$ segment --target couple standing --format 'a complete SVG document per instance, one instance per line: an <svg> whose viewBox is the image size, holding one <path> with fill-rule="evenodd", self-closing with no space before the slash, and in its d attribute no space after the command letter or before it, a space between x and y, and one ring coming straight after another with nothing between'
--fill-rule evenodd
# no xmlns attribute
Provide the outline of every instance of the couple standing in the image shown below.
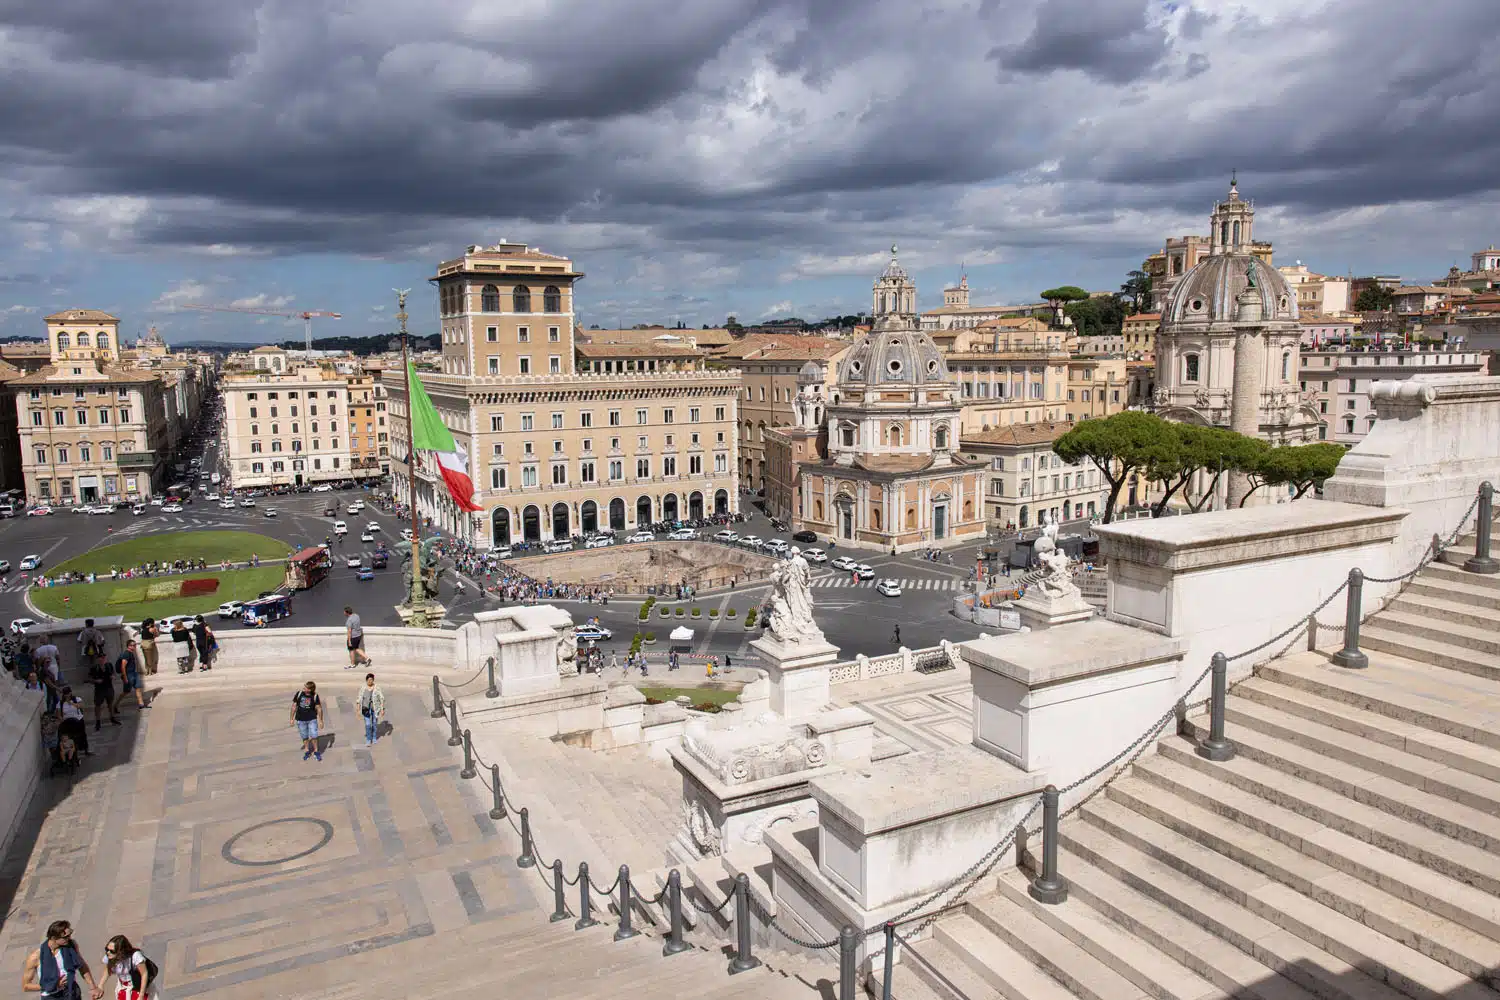
<svg viewBox="0 0 1500 1000"><path fill-rule="evenodd" d="M323 705L314 681L308 681L294 696L291 719L298 731L304 752L303 761L313 757L322 761L320 733L324 720ZM366 746L373 747L378 740L380 725L385 721L385 696L376 684L374 673L367 673L358 698L358 703L364 726Z"/></svg>

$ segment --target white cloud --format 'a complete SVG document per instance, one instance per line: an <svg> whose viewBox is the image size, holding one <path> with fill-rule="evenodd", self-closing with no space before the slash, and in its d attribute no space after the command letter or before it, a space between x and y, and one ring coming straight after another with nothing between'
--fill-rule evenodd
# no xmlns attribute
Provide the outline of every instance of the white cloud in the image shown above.
<svg viewBox="0 0 1500 1000"><path fill-rule="evenodd" d="M209 288L204 282L193 280L180 280L159 295L151 304L150 309L157 311L179 309L188 304L203 303L209 296Z"/></svg>
<svg viewBox="0 0 1500 1000"><path fill-rule="evenodd" d="M280 309L293 302L293 297L285 295L277 296L271 296L266 293L259 293L253 296L236 299L229 303L231 308L246 309L256 308L265 309Z"/></svg>
<svg viewBox="0 0 1500 1000"><path fill-rule="evenodd" d="M768 307L760 313L760 318L765 319L780 315L784 316L791 313L794 307L792 302L788 300L784 300L773 304Z"/></svg>

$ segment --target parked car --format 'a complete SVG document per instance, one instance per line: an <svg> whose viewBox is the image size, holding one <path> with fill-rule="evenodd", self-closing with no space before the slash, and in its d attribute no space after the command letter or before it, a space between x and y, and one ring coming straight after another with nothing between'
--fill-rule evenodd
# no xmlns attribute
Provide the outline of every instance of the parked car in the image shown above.
<svg viewBox="0 0 1500 1000"><path fill-rule="evenodd" d="M692 540L698 538L699 534L696 530L689 528L683 528L672 531L667 537L672 540Z"/></svg>
<svg viewBox="0 0 1500 1000"><path fill-rule="evenodd" d="M158 496L150 498L149 503L153 506L162 506L165 502L165 498Z"/></svg>
<svg viewBox="0 0 1500 1000"><path fill-rule="evenodd" d="M554 539L547 541L544 545L544 551L551 553L556 553L570 551L574 548L571 539Z"/></svg>
<svg viewBox="0 0 1500 1000"><path fill-rule="evenodd" d="M166 504L160 509L164 513L181 513L184 511L184 507L180 504L174 503Z"/></svg>
<svg viewBox="0 0 1500 1000"><path fill-rule="evenodd" d="M312 492L331 492L333 488L332 486L326 483L321 483L312 487Z"/></svg>
<svg viewBox="0 0 1500 1000"><path fill-rule="evenodd" d="M828 556L824 550L817 548L809 548L802 551L802 555L804 559L810 562L823 563L828 561Z"/></svg>
<svg viewBox="0 0 1500 1000"><path fill-rule="evenodd" d="M33 571L37 569L42 565L43 557L38 554L29 554L24 557L19 565L20 571Z"/></svg>
<svg viewBox="0 0 1500 1000"><path fill-rule="evenodd" d="M28 516L45 516L54 514L54 508L47 505L39 505L26 511Z"/></svg>
<svg viewBox="0 0 1500 1000"><path fill-rule="evenodd" d="M255 499L248 497L239 501L239 506L243 508L254 508L256 505Z"/></svg>
<svg viewBox="0 0 1500 1000"><path fill-rule="evenodd" d="M362 557L356 553L346 558L346 566L349 568L359 568L362 564Z"/></svg>
<svg viewBox="0 0 1500 1000"><path fill-rule="evenodd" d="M97 504L90 511L91 514L100 515L100 514L107 515L113 514L117 512L117 508L115 504L111 503Z"/></svg>
<svg viewBox="0 0 1500 1000"><path fill-rule="evenodd" d="M869 580L874 578L875 574L874 570L869 564L859 563L854 570L860 580Z"/></svg>
<svg viewBox="0 0 1500 1000"><path fill-rule="evenodd" d="M0 559L0 573L9 573L11 570L11 565L9 559Z"/></svg>
<svg viewBox="0 0 1500 1000"><path fill-rule="evenodd" d="M792 534L792 540L796 542L807 543L816 543L818 540L817 534L813 531L803 529Z"/></svg>
<svg viewBox="0 0 1500 1000"><path fill-rule="evenodd" d="M495 550L491 553L494 559L503 561L513 558L514 553L511 547L507 546Z"/></svg>
<svg viewBox="0 0 1500 1000"><path fill-rule="evenodd" d="M38 623L33 620L28 618L16 618L10 624L10 631L12 635L18 636L24 633L26 629Z"/></svg>
<svg viewBox="0 0 1500 1000"><path fill-rule="evenodd" d="M607 547L613 545L614 542L613 538L606 536L596 536L588 539L585 543L585 547L590 549Z"/></svg>
<svg viewBox="0 0 1500 1000"><path fill-rule="evenodd" d="M744 547L752 549L757 549L763 547L763 542L758 536L752 535L744 535L739 538L738 544Z"/></svg>
<svg viewBox="0 0 1500 1000"><path fill-rule="evenodd" d="M835 569L843 571L853 571L859 564L853 559L847 556L841 556L834 559L830 562L830 566Z"/></svg>
<svg viewBox="0 0 1500 1000"><path fill-rule="evenodd" d="M629 543L646 542L650 542L655 540L655 535L648 531L637 531L626 536L625 542Z"/></svg>
<svg viewBox="0 0 1500 1000"><path fill-rule="evenodd" d="M764 545L765 550L774 554L780 554L785 552L790 549L790 544L784 540L774 538L766 541Z"/></svg>
<svg viewBox="0 0 1500 1000"><path fill-rule="evenodd" d="M375 535L367 529L361 534L360 539L362 543L373 543L375 540Z"/></svg>
<svg viewBox="0 0 1500 1000"><path fill-rule="evenodd" d="M612 638L612 631L601 626L584 624L575 628L574 632L576 640L585 641L606 641Z"/></svg>
<svg viewBox="0 0 1500 1000"><path fill-rule="evenodd" d="M244 601L227 601L220 605L217 612L219 618L228 620L238 618L243 613Z"/></svg>
<svg viewBox="0 0 1500 1000"><path fill-rule="evenodd" d="M902 596L902 590L900 586L896 581L888 579L882 579L876 585L877 592L886 597L898 597Z"/></svg>
<svg viewBox="0 0 1500 1000"><path fill-rule="evenodd" d="M713 536L714 540L725 543L734 543L738 541L740 537L737 533L731 530L726 529L718 532Z"/></svg>
<svg viewBox="0 0 1500 1000"><path fill-rule="evenodd" d="M146 514L149 509L145 504L137 504L131 507L132 514L137 516Z"/></svg>
<svg viewBox="0 0 1500 1000"><path fill-rule="evenodd" d="M219 507L222 509L232 510L236 508L235 502L231 499L226 499L219 502Z"/></svg>

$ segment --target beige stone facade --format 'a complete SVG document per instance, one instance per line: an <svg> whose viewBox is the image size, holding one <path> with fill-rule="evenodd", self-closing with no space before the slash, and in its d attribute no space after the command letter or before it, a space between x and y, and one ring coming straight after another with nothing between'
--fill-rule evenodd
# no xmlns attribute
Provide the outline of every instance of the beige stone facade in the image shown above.
<svg viewBox="0 0 1500 1000"><path fill-rule="evenodd" d="M682 520L739 510L737 436L740 371L644 370L605 373L577 372L572 284L582 277L569 260L516 243L476 248L439 266L437 275L443 344L438 373L420 373L423 385L468 461L480 513L464 514L452 501L430 455L419 456L416 472L417 509L442 527L486 548L586 534L606 527L622 530L662 520ZM393 369L381 377L389 403L392 489L398 498L408 497L407 394L403 373Z"/></svg>
<svg viewBox="0 0 1500 1000"><path fill-rule="evenodd" d="M816 368L820 394L827 396L834 384L837 363L850 349L852 342L813 337L778 335L752 335L721 354L717 363L742 372L742 393L738 431L741 482L752 491L767 488L767 469L766 436L772 428L796 426L797 422L794 406L795 398L804 381L805 369L809 362Z"/></svg>
<svg viewBox="0 0 1500 1000"><path fill-rule="evenodd" d="M1139 313L1126 317L1122 324L1122 335L1126 353L1137 359L1150 359L1154 357L1156 334L1159 328L1161 319L1160 313Z"/></svg>
<svg viewBox="0 0 1500 1000"><path fill-rule="evenodd" d="M350 456L355 478L373 477L389 472L389 430L385 388L373 372L363 372L349 378Z"/></svg>
<svg viewBox="0 0 1500 1000"><path fill-rule="evenodd" d="M1276 268L1296 293L1300 316L1312 316L1345 315L1351 308L1350 279L1323 275L1312 271L1298 260L1295 264Z"/></svg>
<svg viewBox="0 0 1500 1000"><path fill-rule="evenodd" d="M25 493L29 501L66 504L141 501L163 486L170 449L165 385L157 373L122 366L118 336L119 319L97 310L75 309L47 316L49 364L13 380Z"/></svg>
<svg viewBox="0 0 1500 1000"><path fill-rule="evenodd" d="M1300 356L1300 387L1303 394L1317 410L1320 419L1318 438L1352 446L1358 442L1375 426L1376 418L1369 396L1371 386L1378 380L1402 381L1417 375L1474 373L1484 371L1487 363L1486 351L1462 350L1443 345L1434 347L1363 349L1340 347L1318 350L1303 349Z"/></svg>
<svg viewBox="0 0 1500 1000"><path fill-rule="evenodd" d="M962 426L965 434L995 426L1065 420L1068 371L1071 356L1061 336L1034 338L1027 336L1002 342L998 345L973 344L968 350L951 352L945 357L950 377L957 385L962 406Z"/></svg>
<svg viewBox="0 0 1500 1000"><path fill-rule="evenodd" d="M231 486L239 488L326 482L354 478L352 439L354 423L350 403L350 378L325 365L303 365L283 374L273 374L271 370L228 375L221 384L224 406L224 436Z"/></svg>
<svg viewBox="0 0 1500 1000"><path fill-rule="evenodd" d="M1056 523L1100 514L1108 495L1108 484L1093 463L1068 464L1052 451L1054 442L1071 428L1068 424L1051 422L1011 425L963 435L961 449L965 459L986 465L985 504L990 523L995 529L1031 527L1043 523L1043 518Z"/></svg>
<svg viewBox="0 0 1500 1000"><path fill-rule="evenodd" d="M1065 419L1069 423L1093 417L1103 417L1120 412L1128 406L1127 363L1122 357L1092 359L1072 358L1068 364L1068 384L1065 403Z"/></svg>

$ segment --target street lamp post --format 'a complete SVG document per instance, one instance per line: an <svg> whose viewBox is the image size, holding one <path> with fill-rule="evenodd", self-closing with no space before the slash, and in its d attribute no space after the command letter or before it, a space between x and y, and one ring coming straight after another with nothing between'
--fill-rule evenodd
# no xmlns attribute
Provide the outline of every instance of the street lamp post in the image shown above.
<svg viewBox="0 0 1500 1000"><path fill-rule="evenodd" d="M414 443L413 396L408 352L409 332L407 326L408 315L405 308L406 299L410 289L396 289L398 304L397 319L400 325L403 371L406 384L408 467L408 492L412 536L410 544L411 582L407 600L408 613L405 622L409 627L427 628L432 626L427 613L427 601L421 577L420 534L420 520L416 499L416 457Z"/></svg>

